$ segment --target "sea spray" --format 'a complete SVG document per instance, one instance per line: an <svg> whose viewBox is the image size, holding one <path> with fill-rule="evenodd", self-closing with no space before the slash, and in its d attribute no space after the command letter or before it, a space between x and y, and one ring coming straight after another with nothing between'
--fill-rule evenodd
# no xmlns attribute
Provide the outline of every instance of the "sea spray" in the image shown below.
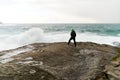
<svg viewBox="0 0 120 80"><path fill-rule="evenodd" d="M37 42L42 41L42 40L44 36L43 30L39 28L33 28L29 29L29 30L22 33L8 36L5 38L3 39L5 40L1 40L0 45L1 43L0 50L1 50L4 49L2 50L6 49L10 49L19 47L25 45L32 43L33 43Z"/></svg>
<svg viewBox="0 0 120 80"><path fill-rule="evenodd" d="M6 50L15 48L29 44L36 43L43 43L60 42L68 42L68 41L70 37L70 33L71 29L73 29L75 30L77 34L76 39L77 42L93 42L101 44L106 44L113 45L113 42L119 42L120 40L120 35L119 37L120 31L120 25L118 24L14 24L8 25L2 24L4 25L0 25L0 51L2 50Z"/></svg>

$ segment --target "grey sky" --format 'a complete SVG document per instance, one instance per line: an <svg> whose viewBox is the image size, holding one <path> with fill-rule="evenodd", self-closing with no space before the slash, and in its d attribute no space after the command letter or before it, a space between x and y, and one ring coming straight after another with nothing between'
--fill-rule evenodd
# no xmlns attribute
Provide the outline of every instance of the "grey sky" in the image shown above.
<svg viewBox="0 0 120 80"><path fill-rule="evenodd" d="M120 4L119 6L120 0L0 0L0 21L2 21L6 23L120 23Z"/></svg>

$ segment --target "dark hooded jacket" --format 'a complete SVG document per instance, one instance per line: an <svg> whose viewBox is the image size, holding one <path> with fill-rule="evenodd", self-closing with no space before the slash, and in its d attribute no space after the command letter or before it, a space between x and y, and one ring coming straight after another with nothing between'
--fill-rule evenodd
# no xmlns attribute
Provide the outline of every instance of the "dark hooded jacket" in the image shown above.
<svg viewBox="0 0 120 80"><path fill-rule="evenodd" d="M72 29L71 36L72 37L76 37L76 32L73 30Z"/></svg>

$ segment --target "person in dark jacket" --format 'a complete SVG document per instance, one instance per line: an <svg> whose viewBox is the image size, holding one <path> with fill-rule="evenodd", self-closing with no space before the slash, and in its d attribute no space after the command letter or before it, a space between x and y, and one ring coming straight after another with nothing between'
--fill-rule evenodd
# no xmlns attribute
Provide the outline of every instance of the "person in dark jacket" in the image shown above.
<svg viewBox="0 0 120 80"><path fill-rule="evenodd" d="M76 37L76 33L74 29L72 29L71 34L71 36L68 42L68 46L70 43L72 39L74 42L75 47L76 46L76 42L75 37Z"/></svg>

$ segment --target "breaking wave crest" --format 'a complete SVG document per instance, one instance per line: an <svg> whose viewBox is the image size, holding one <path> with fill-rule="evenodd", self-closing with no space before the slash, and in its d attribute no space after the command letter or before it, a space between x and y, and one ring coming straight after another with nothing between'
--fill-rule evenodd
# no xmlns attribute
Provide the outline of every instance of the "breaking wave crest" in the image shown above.
<svg viewBox="0 0 120 80"><path fill-rule="evenodd" d="M67 42L70 36L70 33L68 32L44 32L44 30L40 28L31 28L27 30L18 34L10 35L0 35L0 51L2 50L6 50L15 48L25 45L33 43L40 43L38 42L43 43L58 42ZM120 37L108 36L101 36L96 34L90 33L77 33L77 37L76 38L77 42L94 42L102 44L110 44L110 45L115 41L119 41L120 39Z"/></svg>

